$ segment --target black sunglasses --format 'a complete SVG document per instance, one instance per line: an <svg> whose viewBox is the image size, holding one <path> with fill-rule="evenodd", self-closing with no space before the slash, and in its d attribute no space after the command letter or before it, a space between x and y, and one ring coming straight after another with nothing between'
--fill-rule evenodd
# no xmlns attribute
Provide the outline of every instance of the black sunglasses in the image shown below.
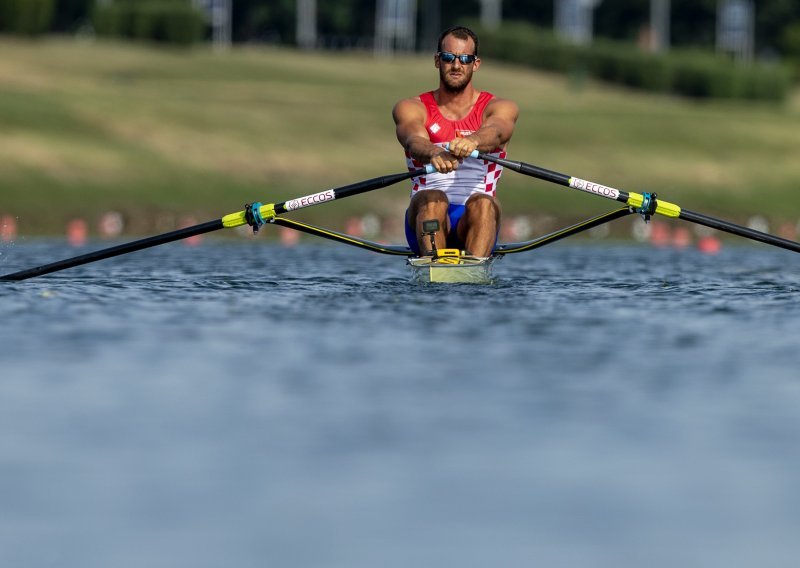
<svg viewBox="0 0 800 568"><path fill-rule="evenodd" d="M456 55L450 52L439 52L437 55L443 63L449 64L454 62L457 57L462 65L466 65L471 64L477 59L477 55L467 54Z"/></svg>

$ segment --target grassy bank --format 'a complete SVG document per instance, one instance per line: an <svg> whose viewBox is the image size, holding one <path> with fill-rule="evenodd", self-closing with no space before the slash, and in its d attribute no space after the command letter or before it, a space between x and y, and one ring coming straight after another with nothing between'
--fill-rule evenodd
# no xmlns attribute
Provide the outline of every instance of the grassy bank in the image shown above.
<svg viewBox="0 0 800 568"><path fill-rule="evenodd" d="M61 232L66 221L76 214L89 219L111 208L124 212L131 232L152 232L159 218L189 214L203 221L240 209L245 201L275 201L404 169L403 155L394 137L390 111L396 99L436 86L431 56L384 59L341 53L305 53L269 48L238 48L224 54L206 50L174 51L111 43L81 43L66 39L25 42L0 38L0 212L18 216L21 233ZM511 147L511 157L631 191L652 191L687 208L740 220L758 212L778 221L796 221L800 213L800 162L797 158L800 100L797 96L783 108L735 103L704 103L643 95L590 83L578 86L561 78L486 61L476 79L478 86L518 101L523 112ZM573 218L607 209L608 202L507 172L500 193L507 212ZM307 210L297 217L340 227L346 215L371 211L386 217L401 215L409 189L404 185Z"/></svg>

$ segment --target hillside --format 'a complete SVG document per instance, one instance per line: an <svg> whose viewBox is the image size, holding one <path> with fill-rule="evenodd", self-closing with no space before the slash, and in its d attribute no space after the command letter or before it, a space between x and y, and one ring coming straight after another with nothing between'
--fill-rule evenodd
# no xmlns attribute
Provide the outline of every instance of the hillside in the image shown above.
<svg viewBox="0 0 800 568"><path fill-rule="evenodd" d="M202 220L240 209L244 201L276 201L404 169L403 155L394 137L390 110L396 100L436 86L432 56L377 59L368 54L305 53L273 48L237 48L225 54L201 49L178 51L113 43L89 43L63 39L28 42L0 38L0 212L17 216L22 231L60 233L66 220L74 215L91 216L112 208L124 212L132 232L152 232L163 214L189 213ZM718 102L708 103L644 95L593 83L579 85L564 78L506 66L487 60L475 79L478 86L519 102L522 115L509 152L511 157L630 191L653 191L688 208L739 220L759 212L779 222L800 218L800 160L797 155L800 127L800 96L782 108ZM506 212L572 218L606 209L608 202L507 172L500 191ZM346 215L371 211L385 217L402 214L408 187L399 186L306 211L302 218L339 226Z"/></svg>

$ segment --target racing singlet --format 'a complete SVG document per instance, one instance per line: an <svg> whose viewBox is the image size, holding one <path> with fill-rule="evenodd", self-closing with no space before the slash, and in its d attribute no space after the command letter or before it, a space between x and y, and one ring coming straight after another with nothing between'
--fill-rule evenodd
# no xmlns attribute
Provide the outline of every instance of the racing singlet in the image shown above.
<svg viewBox="0 0 800 568"><path fill-rule="evenodd" d="M446 193L451 205L463 205L473 193L483 193L495 197L499 179L502 173L502 166L482 160L467 158L461 163L456 171L446 174L435 172L412 179L412 196L419 191L429 189L438 189ZM432 142L441 147L455 138L468 136L480 128L484 109L494 96L487 92L481 92L478 99L470 113L461 120L450 120L442 116L432 91L420 95L421 102L425 105L427 116L425 126ZM410 171L425 166L414 159L406 152L407 165ZM506 152L498 147L490 154L500 158L506 158Z"/></svg>

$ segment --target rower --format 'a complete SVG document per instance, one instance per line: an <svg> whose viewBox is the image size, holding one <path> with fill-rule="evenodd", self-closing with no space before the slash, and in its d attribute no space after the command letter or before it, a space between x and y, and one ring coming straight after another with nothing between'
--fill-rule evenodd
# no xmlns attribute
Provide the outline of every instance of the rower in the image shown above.
<svg viewBox="0 0 800 568"><path fill-rule="evenodd" d="M397 138L404 149L408 168L414 169L428 163L435 171L412 178L411 199L405 217L405 230L409 247L419 256L427 246L427 238L423 233L420 220L437 218L441 229L437 235L440 257L446 244L471 251L481 257L490 257L496 244L501 220L501 210L496 194L502 168L483 160L469 158L473 152L483 152L500 159L506 157L506 146L512 135L519 112L516 103L477 89L473 82L473 76L481 66L478 37L473 31L460 25L442 31L433 60L439 76L438 88L398 101L393 110Z"/></svg>

